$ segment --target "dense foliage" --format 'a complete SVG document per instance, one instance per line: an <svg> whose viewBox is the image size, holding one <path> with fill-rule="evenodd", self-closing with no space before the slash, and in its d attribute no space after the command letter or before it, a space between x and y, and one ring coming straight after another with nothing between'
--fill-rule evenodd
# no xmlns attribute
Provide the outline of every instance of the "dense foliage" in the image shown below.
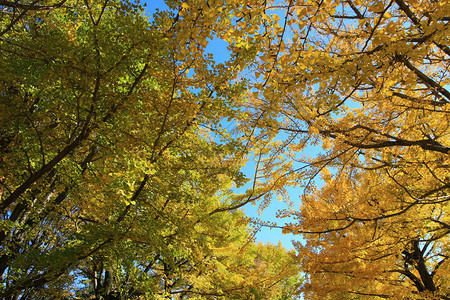
<svg viewBox="0 0 450 300"><path fill-rule="evenodd" d="M261 152L259 187L285 196L290 187L303 188L300 204L292 198L295 205L279 213L281 217L293 217L296 221L282 226L284 231L303 235L296 245L302 270L309 274L302 290L307 298L323 299L378 298L398 299L450 297L449 233L450 143L450 92L449 1L406 1L402 0L346 1L323 0L319 1L256 1L240 11L256 36L251 46L258 48L258 60L253 64L254 84L248 99L253 118L247 119L247 128L259 127L262 138L272 139L269 149Z"/></svg>
<svg viewBox="0 0 450 300"><path fill-rule="evenodd" d="M100 299L165 298L277 298L292 294L293 281L285 279L298 273L291 255L279 246L254 244L244 214L237 209L252 199L231 194L230 187L244 184L245 178L239 170L245 158L248 141L237 136L233 138L220 125L225 118L242 118L237 101L245 89L245 82L237 83L235 70L214 63L203 51L213 31L206 25L218 19L217 15L181 17L179 13L160 12L147 21L139 5L120 1L67 1L62 2L40 1L1 1L0 58L1 101L0 106L1 249L0 270L2 280L1 299L58 299L75 297ZM181 5L172 4L175 12L185 10Z"/></svg>
<svg viewBox="0 0 450 300"><path fill-rule="evenodd" d="M450 295L449 233L450 145L450 45L450 2L429 0L316 0L210 0L166 1L169 10L161 10L146 20L140 5L126 1L0 1L2 19L0 23L0 120L1 246L0 269L3 281L1 297L13 299L78 297L115 298L155 297L250 299L291 299L302 293L306 299L448 299ZM288 224L253 224L283 228L283 232L298 234L301 238L295 243L296 257L279 246L254 244L246 217L238 209L251 202L266 207L274 196L290 200L292 205L278 214L296 219ZM247 180L240 170L250 155L257 157L250 189L243 195L233 194L232 187L242 186ZM219 64L205 48L213 39L228 43L228 57ZM290 190L303 190L300 199L289 199ZM298 265L307 278L304 283L299 280Z"/></svg>

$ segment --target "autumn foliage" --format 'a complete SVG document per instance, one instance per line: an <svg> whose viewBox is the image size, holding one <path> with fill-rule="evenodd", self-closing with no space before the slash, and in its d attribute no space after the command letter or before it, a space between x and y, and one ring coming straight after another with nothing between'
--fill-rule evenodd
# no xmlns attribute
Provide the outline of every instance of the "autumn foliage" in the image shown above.
<svg viewBox="0 0 450 300"><path fill-rule="evenodd" d="M450 45L450 2L413 0L370 1L166 0L167 8L147 17L139 3L118 0L0 1L0 214L0 271L2 278L0 297L7 299L38 299L79 297L101 299L175 298L214 299L314 299L447 299L450 295L449 233L450 143ZM287 208L279 212L279 225L250 220L254 226L280 227L283 233L297 233L296 256L279 246L255 244L249 220L239 209L252 202L264 209L275 197L286 200ZM206 48L212 39L227 42L227 57L219 63ZM241 174L241 169L254 156L255 174ZM246 194L235 194L233 188L249 183ZM293 222L283 223L283 217L295 218ZM301 191L299 198L288 196Z"/></svg>
<svg viewBox="0 0 450 300"><path fill-rule="evenodd" d="M239 298L283 297L290 294L294 285L286 279L298 273L292 255L279 246L255 244L245 216L237 209L250 200L231 194L230 187L244 184L245 178L239 170L246 155L246 141L232 137L220 125L224 118L243 118L234 100L246 90L236 79L237 71L215 63L203 50L214 29L208 26L217 21L217 14L180 16L187 9L179 3L171 3L174 12L162 11L147 20L140 5L120 1L67 1L59 2L43 1L1 1L0 60L1 99L0 106L1 201L0 266L2 280L1 299L59 299L76 297L102 299L210 298L214 297Z"/></svg>
<svg viewBox="0 0 450 300"><path fill-rule="evenodd" d="M294 206L279 213L281 217L289 216L299 220L283 226L283 231L301 234L303 238L296 243L302 270L307 273L307 280L301 289L307 298L321 299L385 298L392 299L450 297L449 273L449 202L450 172L449 115L450 101L449 82L449 20L450 3L446 1L279 1L270 4L264 3L257 31L261 38L256 47L262 49L253 68L256 79L249 97L249 109L254 113L246 126L261 128L259 138L271 141L271 151L262 153L259 187L286 195L286 187L304 188L299 202L293 198ZM268 11L272 4L272 16Z"/></svg>

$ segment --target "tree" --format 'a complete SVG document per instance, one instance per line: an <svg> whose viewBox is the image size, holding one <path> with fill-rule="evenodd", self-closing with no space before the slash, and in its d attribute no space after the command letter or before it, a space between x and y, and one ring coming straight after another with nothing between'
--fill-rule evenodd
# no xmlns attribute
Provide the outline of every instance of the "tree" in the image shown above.
<svg viewBox="0 0 450 300"><path fill-rule="evenodd" d="M246 81L237 81L237 69L231 66L246 61L233 56L226 64L217 64L204 52L208 41L223 23L218 10L201 1L192 3L168 2L171 10L157 13L151 23L144 18L140 5L125 1L67 1L53 3L1 1L3 18L1 22L0 67L1 93L0 112L1 244L0 271L3 283L0 294L4 299L67 298L76 294L103 299L150 297L207 297L243 294L257 295L290 293L290 283L283 278L298 273L291 256L282 249L269 246L254 245L244 217L237 209L254 199L230 194L231 185L241 186L246 180L239 170L247 155L248 141L239 135L232 136L221 127L222 120L228 118L241 119L245 117L237 102L245 90ZM267 255L266 246L277 253L276 259ZM219 273L212 272L216 266L223 266Z"/></svg>
<svg viewBox="0 0 450 300"><path fill-rule="evenodd" d="M448 283L449 186L449 105L450 99L448 62L450 58L448 1L326 1L248 1L249 6L237 10L249 22L247 38L258 51L258 60L252 65L256 80L248 96L248 107L252 113L241 126L248 132L260 133L259 138L267 140L268 146L260 155L257 187L266 193L267 202L273 193L285 195L287 186L305 187L299 209L287 208L280 216L294 216L299 222L283 226L284 231L302 234L306 244L297 243L303 269L310 274L303 290L310 298L337 297L368 297L403 298L414 294L420 297L448 297L450 291ZM300 152L322 145L322 153L308 157ZM321 173L324 183L322 188L315 187L314 180ZM238 48L241 37L229 40Z"/></svg>

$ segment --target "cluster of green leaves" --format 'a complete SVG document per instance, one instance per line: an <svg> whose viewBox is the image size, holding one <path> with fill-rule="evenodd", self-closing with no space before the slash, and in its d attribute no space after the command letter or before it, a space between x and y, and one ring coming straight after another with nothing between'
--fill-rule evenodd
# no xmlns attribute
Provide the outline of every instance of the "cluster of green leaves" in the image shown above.
<svg viewBox="0 0 450 300"><path fill-rule="evenodd" d="M0 44L0 178L1 190L0 271L2 278L0 297L11 299L60 299L74 296L99 299L166 298L283 298L293 293L294 281L286 279L298 273L293 255L279 246L254 244L244 215L237 209L255 198L232 195L229 188L242 185L246 181L240 170L249 148L242 135L231 135L219 125L223 119L243 120L246 116L240 106L246 85L237 81L238 68L233 67L251 58L233 57L225 64L215 64L205 50L208 40L231 20L221 17L221 10L202 1L187 3L168 1L171 10L154 14L152 22L145 19L141 6L125 1L88 1L67 0L62 2L42 1L1 1Z"/></svg>

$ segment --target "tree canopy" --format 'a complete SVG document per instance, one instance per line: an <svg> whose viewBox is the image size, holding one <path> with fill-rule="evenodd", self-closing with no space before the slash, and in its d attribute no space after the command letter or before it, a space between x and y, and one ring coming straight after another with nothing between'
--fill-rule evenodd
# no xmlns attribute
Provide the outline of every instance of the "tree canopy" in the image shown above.
<svg viewBox="0 0 450 300"><path fill-rule="evenodd" d="M214 30L207 25L217 20L218 14L181 17L184 7L173 2L173 11L159 12L147 21L139 4L122 1L68 1L59 2L37 1L2 2L0 79L1 83L0 124L1 182L1 243L0 272L2 276L1 297L5 299L58 299L75 297L102 299L162 298L263 297L282 297L292 292L293 282L286 279L298 273L292 255L279 246L255 244L243 213L237 209L250 200L231 194L230 187L244 184L245 178L239 170L245 160L247 140L232 136L221 127L222 120L228 118L239 120L243 116L236 100L245 90L245 82L238 82L236 70L216 63L203 51Z"/></svg>
<svg viewBox="0 0 450 300"><path fill-rule="evenodd" d="M327 1L290 1L256 2L249 12L242 11L258 37L252 45L259 50L252 71L256 78L247 100L253 117L246 120L247 128L258 127L262 137L272 144L261 154L259 187L285 195L289 186L304 189L299 203L279 213L281 217L294 217L297 221L281 226L284 232L302 234L303 240L296 243L302 270L308 274L302 290L307 298L386 298L405 299L414 296L428 299L450 296L449 275L449 160L450 148L449 133L450 83L449 66L449 1Z"/></svg>
<svg viewBox="0 0 450 300"><path fill-rule="evenodd" d="M450 119L449 62L450 1L386 0L367 1L349 0L232 0L166 0L168 8L146 18L139 3L115 0L56 1L1 1L0 42L0 176L1 192L0 271L3 283L0 296L9 299L91 297L98 299L135 298L292 299L301 294L308 299L446 299L450 297L449 258ZM279 246L255 244L246 216L239 209L250 202L265 208L276 194L290 205L278 215L296 219L288 224L260 224L254 219L254 225L277 227L300 236L295 244L296 256ZM213 39L226 41L229 57L223 62L216 62L206 48ZM256 156L256 173L246 177L240 170L252 154ZM233 187L241 187L248 181L251 187L243 195L234 194ZM303 192L299 199L288 199L293 188ZM299 269L306 275L302 282Z"/></svg>

